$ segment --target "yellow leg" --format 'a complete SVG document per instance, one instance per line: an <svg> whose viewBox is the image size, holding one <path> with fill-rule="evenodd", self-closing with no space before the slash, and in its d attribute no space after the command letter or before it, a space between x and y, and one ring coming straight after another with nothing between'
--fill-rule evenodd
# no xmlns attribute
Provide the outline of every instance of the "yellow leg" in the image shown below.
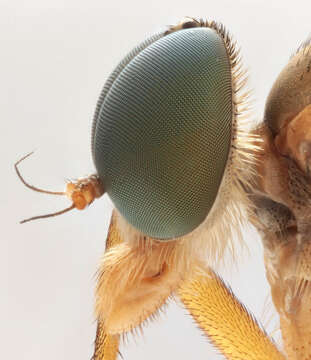
<svg viewBox="0 0 311 360"><path fill-rule="evenodd" d="M98 321L97 328L95 344L95 352L94 350L93 360L114 360L116 359L119 352L119 335L110 335L106 334L100 321Z"/></svg>
<svg viewBox="0 0 311 360"><path fill-rule="evenodd" d="M186 281L181 287L178 292L180 298L201 329L205 332L216 348L229 360L278 360L285 359L268 336L260 327L254 318L239 301L232 292L216 274L211 269L207 269L205 273L200 273L190 281Z"/></svg>
<svg viewBox="0 0 311 360"><path fill-rule="evenodd" d="M119 352L119 335L109 335L105 333L103 323L98 319L97 327L94 354L92 360L115 360ZM114 213L111 218L106 244L106 250L122 242L122 241L115 227L115 218Z"/></svg>

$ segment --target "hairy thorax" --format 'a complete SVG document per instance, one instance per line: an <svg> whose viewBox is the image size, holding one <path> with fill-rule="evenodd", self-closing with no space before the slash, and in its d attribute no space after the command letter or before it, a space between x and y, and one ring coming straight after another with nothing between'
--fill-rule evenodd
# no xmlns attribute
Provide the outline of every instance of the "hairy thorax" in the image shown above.
<svg viewBox="0 0 311 360"><path fill-rule="evenodd" d="M289 133L302 124L296 121L283 129L279 136L273 137L270 131L266 126L256 130L264 140L264 148L258 163L258 171L259 175L256 189L252 195L252 200L254 204L254 211L253 222L261 234L264 248L264 255L267 277L271 287L272 298L280 316L280 322L285 348L290 359L301 359L311 357L311 346L309 342L311 331L310 313L311 309L310 293L311 284L311 180L309 173L304 170L308 167L294 151L280 152L280 145L282 140L283 149L291 147ZM303 132L300 128L295 139L296 144L305 143L308 132ZM309 115L309 111L297 116Z"/></svg>

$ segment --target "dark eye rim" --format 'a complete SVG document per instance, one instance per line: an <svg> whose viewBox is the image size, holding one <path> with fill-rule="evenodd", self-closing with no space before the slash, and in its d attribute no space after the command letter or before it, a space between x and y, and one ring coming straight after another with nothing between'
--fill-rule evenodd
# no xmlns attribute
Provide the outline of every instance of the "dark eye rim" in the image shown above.
<svg viewBox="0 0 311 360"><path fill-rule="evenodd" d="M184 29L195 28L193 27L198 27L198 23L197 22L193 20L194 21L188 21L182 24L182 28Z"/></svg>

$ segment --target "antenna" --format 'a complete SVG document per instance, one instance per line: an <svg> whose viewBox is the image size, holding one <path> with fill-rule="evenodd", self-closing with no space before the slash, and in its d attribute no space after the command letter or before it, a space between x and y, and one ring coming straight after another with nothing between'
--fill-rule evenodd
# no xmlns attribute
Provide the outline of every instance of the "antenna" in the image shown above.
<svg viewBox="0 0 311 360"><path fill-rule="evenodd" d="M20 172L18 167L20 163L33 154L35 152L30 152L17 161L14 165L17 175L23 184L28 188L34 191L42 193L54 195L67 196L72 202L71 206L62 210L53 213L31 217L20 221L21 224L34 220L52 217L56 216L61 215L74 209L82 210L92 203L95 199L101 197L105 193L104 188L97 174L94 174L87 177L68 182L66 185L66 191L59 192L46 190L39 188L29 184L23 177Z"/></svg>

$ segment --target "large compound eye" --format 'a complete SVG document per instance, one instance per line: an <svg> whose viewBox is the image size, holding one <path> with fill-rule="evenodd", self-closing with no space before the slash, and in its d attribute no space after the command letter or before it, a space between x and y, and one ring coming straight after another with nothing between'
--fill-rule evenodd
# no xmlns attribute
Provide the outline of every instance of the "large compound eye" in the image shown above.
<svg viewBox="0 0 311 360"><path fill-rule="evenodd" d="M98 103L93 124L92 139L92 151L97 172L107 192L118 210L129 223L148 236L159 239L173 239L192 232L207 218L213 207L222 185L222 180L230 159L232 141L236 136L233 78L233 45L228 46L229 40L213 28L200 27L177 31L165 36L161 33L146 41L131 52L119 65L108 80Z"/></svg>

